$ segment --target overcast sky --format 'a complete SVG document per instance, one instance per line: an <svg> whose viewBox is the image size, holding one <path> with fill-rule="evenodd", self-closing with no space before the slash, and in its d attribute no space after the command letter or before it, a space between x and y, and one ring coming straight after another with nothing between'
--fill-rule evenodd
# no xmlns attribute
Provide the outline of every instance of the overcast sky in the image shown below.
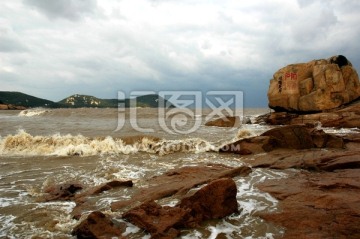
<svg viewBox="0 0 360 239"><path fill-rule="evenodd" d="M352 62L356 70L360 71L360 0L270 0L266 1L253 0L105 0L0 0L0 91L19 91L42 98L57 101L76 93L91 95L101 98L116 98L118 90L128 92L138 90L200 90L204 92L211 90L240 90L244 92L246 106L267 106L267 88L274 72L285 65L343 54Z"/></svg>

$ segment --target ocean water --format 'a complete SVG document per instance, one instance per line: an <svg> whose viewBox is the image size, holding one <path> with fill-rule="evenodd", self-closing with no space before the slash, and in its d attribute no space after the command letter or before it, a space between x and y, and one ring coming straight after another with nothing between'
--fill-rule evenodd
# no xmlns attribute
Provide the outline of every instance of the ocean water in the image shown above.
<svg viewBox="0 0 360 239"><path fill-rule="evenodd" d="M176 168L209 163L218 163L235 167L243 165L241 156L230 154L220 154L216 152L221 146L242 138L260 134L271 127L252 124L230 128L208 127L204 125L207 115L211 112L204 110L189 117L183 114L167 116L157 109L139 108L120 112L116 109L38 109L19 111L0 111L0 238L74 238L70 232L80 222L71 218L70 213L75 206L75 202L43 202L39 200L48 186L76 180L87 186L95 186L110 180L133 180L135 187L146 187L144 180ZM256 184L267 179L286 177L287 172L265 169L254 169L248 177L235 177L238 189L237 196L240 212L220 220L213 220L203 223L200 228L184 230L180 238L279 238L284 234L284 229L268 223L257 216L257 212L269 212L277 210L278 202L268 194L257 189ZM112 190L93 197L95 210L100 210L120 221L122 212L110 212L110 202L131 198L134 188ZM150 238L149 234L127 222L127 228L123 235L129 238ZM269 109L246 109L243 114L252 118L260 114L267 113ZM174 205L176 201L164 198L158 202L163 205Z"/></svg>

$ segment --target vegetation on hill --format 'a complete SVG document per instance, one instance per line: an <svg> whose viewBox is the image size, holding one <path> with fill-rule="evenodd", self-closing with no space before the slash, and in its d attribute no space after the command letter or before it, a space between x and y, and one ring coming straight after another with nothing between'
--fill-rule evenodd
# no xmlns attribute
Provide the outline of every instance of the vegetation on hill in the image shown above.
<svg viewBox="0 0 360 239"><path fill-rule="evenodd" d="M52 101L39 98L19 92L0 91L0 103L27 107L28 108L40 107L51 108L81 108L85 107L108 108L127 107L148 107L152 108L163 107L162 105L159 105L160 96L154 94L139 96L133 99L126 99L122 100L114 99L101 99L93 96L76 94L68 97L58 102L54 102ZM167 107L171 104L165 100L164 101Z"/></svg>
<svg viewBox="0 0 360 239"><path fill-rule="evenodd" d="M154 94L139 96L133 99L126 99L122 100L114 99L100 99L92 96L76 94L63 99L57 103L67 106L66 107L76 108L83 107L113 108L117 108L118 106L127 108L132 107L144 107L155 108L159 107L159 102L160 96ZM165 103L167 102L165 99Z"/></svg>
<svg viewBox="0 0 360 239"><path fill-rule="evenodd" d="M54 108L58 108L62 106L52 101L43 99L26 94L19 92L4 91L0 91L0 101L4 104L8 104L20 106L23 106L27 108L39 107Z"/></svg>

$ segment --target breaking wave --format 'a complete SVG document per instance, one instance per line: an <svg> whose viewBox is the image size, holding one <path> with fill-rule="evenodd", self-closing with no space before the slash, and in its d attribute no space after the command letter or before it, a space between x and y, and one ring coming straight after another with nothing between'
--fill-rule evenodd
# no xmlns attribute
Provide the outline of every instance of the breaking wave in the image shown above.
<svg viewBox="0 0 360 239"><path fill-rule="evenodd" d="M22 110L18 115L18 116L23 117L28 117L39 116L45 113L49 112L51 111L46 109L40 108L33 108L35 109L30 109Z"/></svg>
<svg viewBox="0 0 360 239"><path fill-rule="evenodd" d="M16 135L8 135L4 137L0 138L0 155L17 156L46 156L50 155L57 156L82 156L105 155L129 154L143 152L165 155L177 152L192 152L197 153L217 150L218 147L205 140L197 138L193 138L178 140L169 140L161 139L149 136L140 136L124 138L114 138L110 136L104 137L98 137L92 138L81 135L75 135L68 134L66 135L56 134L48 136L34 136L21 129Z"/></svg>

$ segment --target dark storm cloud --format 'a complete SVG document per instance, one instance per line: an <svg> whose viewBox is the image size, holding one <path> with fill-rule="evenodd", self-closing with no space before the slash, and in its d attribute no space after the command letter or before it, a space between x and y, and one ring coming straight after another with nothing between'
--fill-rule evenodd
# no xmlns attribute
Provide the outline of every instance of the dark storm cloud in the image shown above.
<svg viewBox="0 0 360 239"><path fill-rule="evenodd" d="M97 4L97 0L23 0L25 4L29 5L34 7L41 12L51 19L59 18L63 18L74 21L79 19L85 14L93 13L96 8Z"/></svg>
<svg viewBox="0 0 360 239"><path fill-rule="evenodd" d="M356 0L341 1L337 0L241 1L228 0L218 1L212 0L184 1L168 0L106 0L102 1L88 0L14 0L0 2L0 29L8 29L0 34L0 74L9 79L19 79L15 84L3 83L14 90L26 88L28 93L53 100L59 100L73 93L82 93L104 98L113 98L118 90L129 92L133 90L199 90L203 92L211 90L239 90L244 92L246 105L266 106L269 81L277 70L289 64L324 58L339 54L345 55L353 64L356 69L360 70L359 44L360 34L359 21L360 1ZM50 19L66 19L72 21L48 21L43 15Z"/></svg>

